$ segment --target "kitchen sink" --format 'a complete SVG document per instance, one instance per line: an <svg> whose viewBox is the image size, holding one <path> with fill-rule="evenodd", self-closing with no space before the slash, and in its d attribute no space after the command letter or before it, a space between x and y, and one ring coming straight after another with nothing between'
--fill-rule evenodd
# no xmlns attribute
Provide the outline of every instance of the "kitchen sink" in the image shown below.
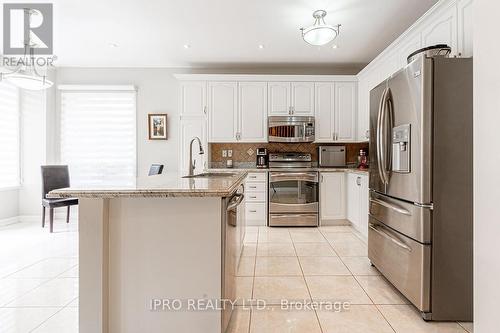
<svg viewBox="0 0 500 333"><path fill-rule="evenodd" d="M231 177L235 175L234 173L223 173L210 172L206 173L202 173L190 176L185 176L181 178L206 178L225 177Z"/></svg>

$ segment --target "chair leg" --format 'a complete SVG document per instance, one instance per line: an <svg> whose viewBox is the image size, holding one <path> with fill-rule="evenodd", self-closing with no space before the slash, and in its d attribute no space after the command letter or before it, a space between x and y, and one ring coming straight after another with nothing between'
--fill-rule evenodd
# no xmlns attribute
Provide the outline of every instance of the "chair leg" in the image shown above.
<svg viewBox="0 0 500 333"><path fill-rule="evenodd" d="M54 214L54 210L53 208L49 208L49 213L50 229L50 233L54 232L53 231L53 224Z"/></svg>
<svg viewBox="0 0 500 333"><path fill-rule="evenodd" d="M66 223L69 223L70 213L70 207L72 206L68 206L67 209L67 214Z"/></svg>
<svg viewBox="0 0 500 333"><path fill-rule="evenodd" d="M42 228L44 228L45 223L45 219L46 209L43 205L42 208Z"/></svg>

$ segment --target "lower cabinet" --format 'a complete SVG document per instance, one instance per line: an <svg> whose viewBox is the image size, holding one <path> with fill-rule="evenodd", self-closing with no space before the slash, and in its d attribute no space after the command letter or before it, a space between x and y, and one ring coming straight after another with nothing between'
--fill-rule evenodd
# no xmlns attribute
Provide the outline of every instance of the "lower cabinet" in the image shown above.
<svg viewBox="0 0 500 333"><path fill-rule="evenodd" d="M368 175L353 173L347 173L347 218L352 224L352 226L364 236L367 237L368 233L368 220L369 198Z"/></svg>
<svg viewBox="0 0 500 333"><path fill-rule="evenodd" d="M254 173L249 173L245 182L245 217L246 225L253 226L267 226L267 172Z"/></svg>
<svg viewBox="0 0 500 333"><path fill-rule="evenodd" d="M321 172L320 177L321 181L320 186L320 218L322 223L333 220L341 220L346 218L345 208L346 204L345 183L345 172Z"/></svg>

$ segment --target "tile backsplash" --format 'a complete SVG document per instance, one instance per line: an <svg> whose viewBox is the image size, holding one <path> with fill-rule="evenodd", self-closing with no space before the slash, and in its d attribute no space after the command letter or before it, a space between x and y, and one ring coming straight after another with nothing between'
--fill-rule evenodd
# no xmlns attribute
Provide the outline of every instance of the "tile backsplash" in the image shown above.
<svg viewBox="0 0 500 333"><path fill-rule="evenodd" d="M311 153L313 161L318 161L318 146L324 145L335 146L346 145L346 163L356 163L360 148L368 152L368 142L364 142L360 143L347 143L331 144L309 143L209 143L210 159L210 163L217 163L224 162L229 159L232 159L234 163L250 162L255 163L256 159L256 152L257 148L267 148L269 153L280 152L292 152ZM232 157L222 157L222 150L232 150Z"/></svg>

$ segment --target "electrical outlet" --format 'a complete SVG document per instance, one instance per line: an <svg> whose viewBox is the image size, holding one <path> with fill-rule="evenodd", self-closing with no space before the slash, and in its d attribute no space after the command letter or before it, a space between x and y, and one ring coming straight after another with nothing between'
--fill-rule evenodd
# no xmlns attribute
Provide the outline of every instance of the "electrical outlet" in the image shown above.
<svg viewBox="0 0 500 333"><path fill-rule="evenodd" d="M227 150L222 150L222 157L227 157Z"/></svg>
<svg viewBox="0 0 500 333"><path fill-rule="evenodd" d="M232 150L228 150L227 153L228 157L232 157L233 150L232 152Z"/></svg>

